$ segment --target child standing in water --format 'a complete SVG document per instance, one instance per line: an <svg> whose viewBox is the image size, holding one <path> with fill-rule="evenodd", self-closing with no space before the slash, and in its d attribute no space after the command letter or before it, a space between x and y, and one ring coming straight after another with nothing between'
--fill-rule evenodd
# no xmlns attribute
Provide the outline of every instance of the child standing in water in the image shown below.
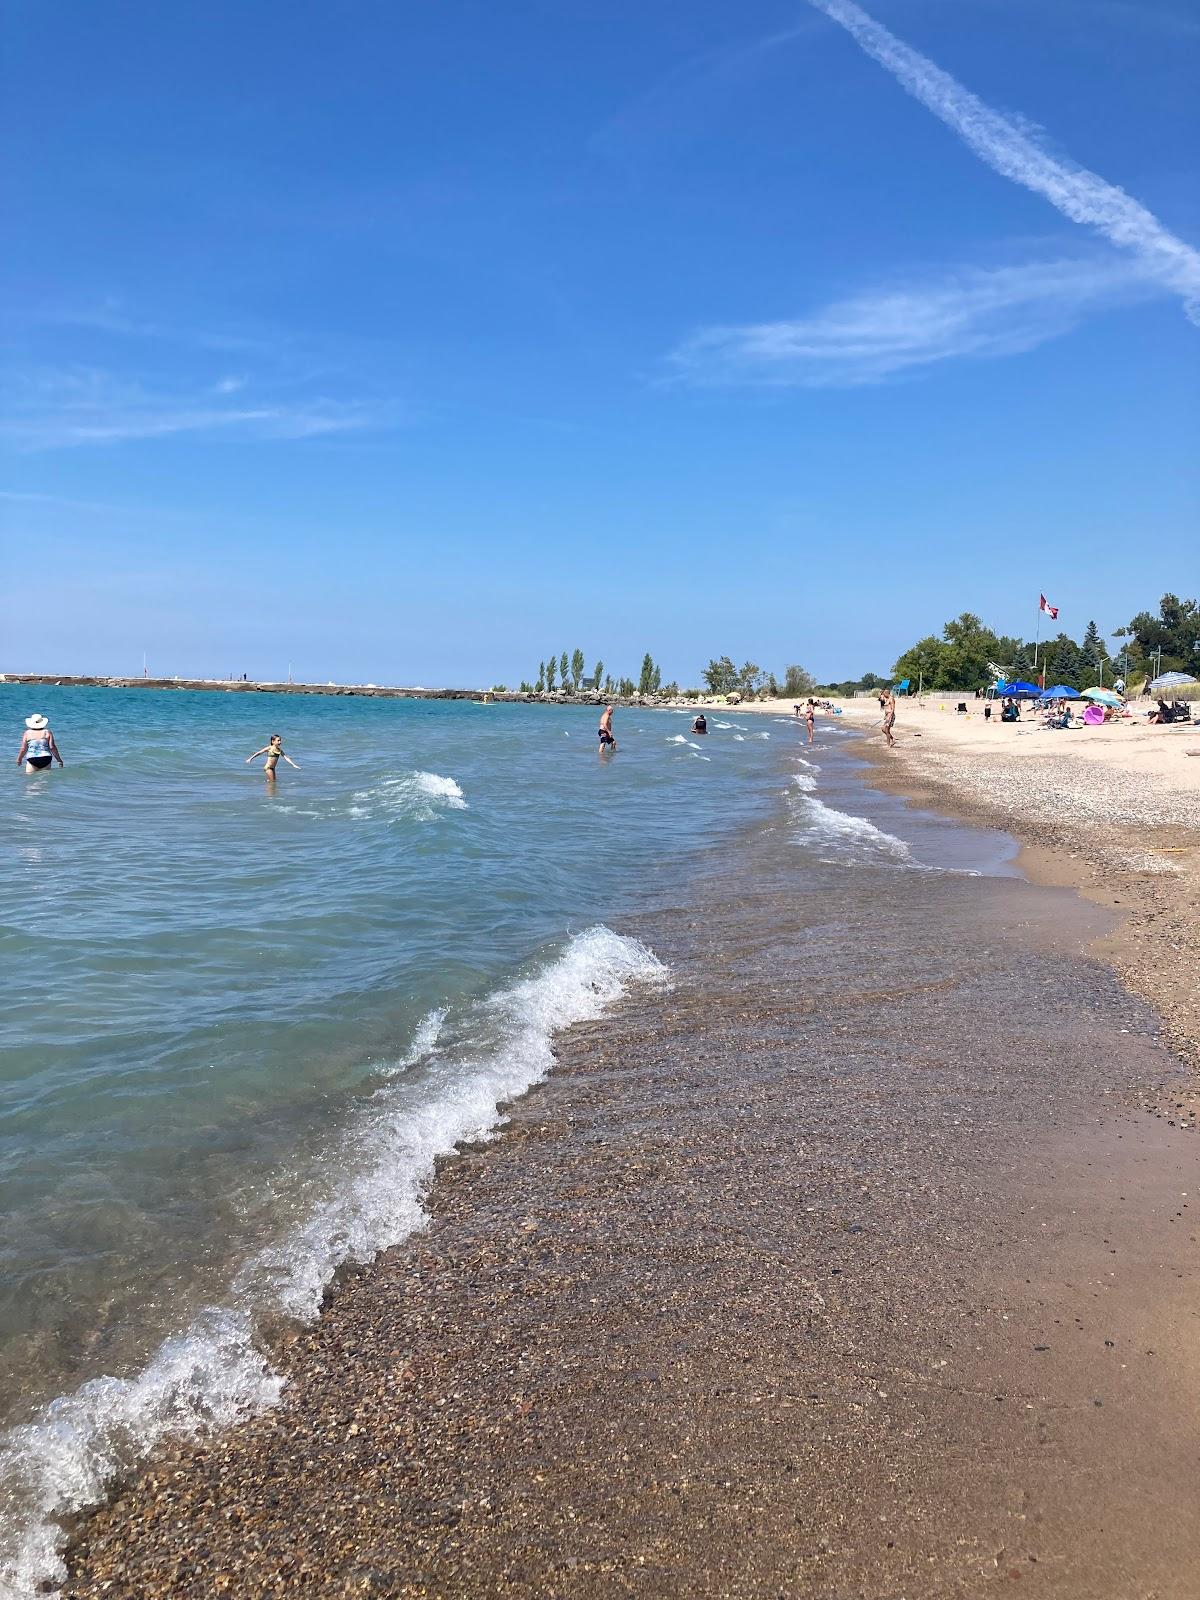
<svg viewBox="0 0 1200 1600"><path fill-rule="evenodd" d="M282 749L282 735L272 733L267 746L254 752L250 757L246 758L246 765L259 756L265 756L264 769L267 781L276 781L276 769L279 759L283 759L296 770L300 770L298 766Z"/></svg>

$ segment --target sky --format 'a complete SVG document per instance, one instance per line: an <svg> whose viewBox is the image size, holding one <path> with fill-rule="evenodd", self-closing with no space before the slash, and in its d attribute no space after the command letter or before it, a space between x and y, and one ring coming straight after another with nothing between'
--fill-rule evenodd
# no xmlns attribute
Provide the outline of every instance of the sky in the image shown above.
<svg viewBox="0 0 1200 1600"><path fill-rule="evenodd" d="M888 668L906 646L968 608L1000 631L1031 636L1042 591L1077 639L1092 617L1106 634L1169 590L1195 595L1200 575L1200 0L745 0L515 0L507 6L459 1L7 0L4 110L0 455L0 671L180 674L467 686L518 682L563 648L636 677L644 650L684 685L716 654L777 671L795 661L825 681Z"/></svg>

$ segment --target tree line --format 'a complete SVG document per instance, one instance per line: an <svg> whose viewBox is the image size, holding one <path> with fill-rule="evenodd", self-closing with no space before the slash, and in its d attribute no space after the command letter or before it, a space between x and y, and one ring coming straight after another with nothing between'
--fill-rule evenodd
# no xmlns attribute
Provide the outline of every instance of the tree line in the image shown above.
<svg viewBox="0 0 1200 1600"><path fill-rule="evenodd" d="M1046 639L1028 640L996 633L969 611L946 623L940 636L927 635L903 652L894 664L891 682L908 678L914 690L920 685L933 690L973 690L991 685L998 671L1008 680L1039 681L1044 669L1046 683L1080 690L1120 678L1131 681L1170 671L1200 672L1200 610L1195 599L1182 600L1170 592L1161 598L1157 615L1144 609L1111 635L1116 644L1111 650L1093 620L1088 622L1081 641L1062 631ZM852 683L828 686L831 692L853 693L858 688L872 689L887 681L870 672Z"/></svg>
<svg viewBox="0 0 1200 1600"><path fill-rule="evenodd" d="M661 667L648 652L644 655L639 678L636 682L629 676L615 677L610 673L606 674L603 660L597 660L589 678L585 673L586 659L582 650L577 648L569 655L565 650L538 663L537 678L532 682L522 680L519 690L524 693L561 693L572 697L582 692L597 693L609 698L629 698L635 694L678 696L678 683L663 684Z"/></svg>

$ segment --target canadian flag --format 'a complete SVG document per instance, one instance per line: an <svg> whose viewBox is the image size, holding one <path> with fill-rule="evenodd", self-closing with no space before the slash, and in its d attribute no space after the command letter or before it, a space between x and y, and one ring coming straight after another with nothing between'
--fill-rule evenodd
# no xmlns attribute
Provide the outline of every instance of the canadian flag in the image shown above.
<svg viewBox="0 0 1200 1600"><path fill-rule="evenodd" d="M1058 606L1051 606L1047 601L1043 593L1040 597L1040 611L1046 614L1052 619L1057 619L1059 610Z"/></svg>

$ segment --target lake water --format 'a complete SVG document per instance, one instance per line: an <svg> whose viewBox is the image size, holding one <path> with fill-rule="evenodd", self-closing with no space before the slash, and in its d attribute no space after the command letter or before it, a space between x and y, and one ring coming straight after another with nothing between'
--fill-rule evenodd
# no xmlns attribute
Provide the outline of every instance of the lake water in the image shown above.
<svg viewBox="0 0 1200 1600"><path fill-rule="evenodd" d="M278 1385L255 1340L264 1323L313 1316L335 1268L399 1240L422 1222L421 1192L437 1155L495 1125L498 1106L549 1070L554 1031L605 1011L632 984L670 981L653 952L618 932L622 915L686 895L688 880L747 829L775 828L783 848L803 848L836 895L837 872L1003 871L1005 850L862 788L842 729L824 723L812 749L787 719L718 712L701 740L683 713L618 710L616 757L598 758L594 708L1 686L0 705L15 740L30 709L49 715L68 766L32 777L4 768L0 1078L0 1474L0 1582L23 1594L56 1569L57 1515L96 1498L107 1481L168 1430L224 1421L272 1400ZM243 758L278 730L301 771L283 765L275 786Z"/></svg>

